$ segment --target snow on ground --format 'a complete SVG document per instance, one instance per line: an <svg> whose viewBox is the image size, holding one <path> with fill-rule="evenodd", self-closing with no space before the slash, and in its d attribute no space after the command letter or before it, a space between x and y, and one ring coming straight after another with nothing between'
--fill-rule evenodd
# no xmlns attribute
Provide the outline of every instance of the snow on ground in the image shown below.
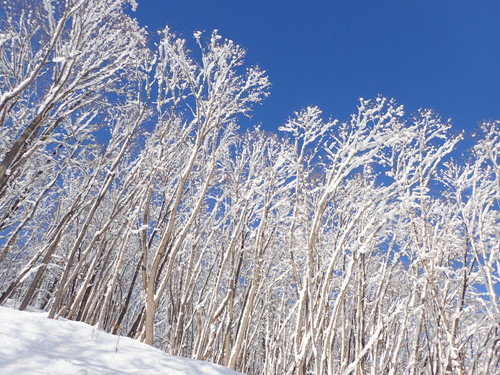
<svg viewBox="0 0 500 375"><path fill-rule="evenodd" d="M126 375L130 374L155 375L236 375L237 373L224 367L205 362L167 355L161 351L131 339L112 335L98 330L91 326L80 322L46 319L46 313L23 312L0 306L0 375L9 375Z"/></svg>

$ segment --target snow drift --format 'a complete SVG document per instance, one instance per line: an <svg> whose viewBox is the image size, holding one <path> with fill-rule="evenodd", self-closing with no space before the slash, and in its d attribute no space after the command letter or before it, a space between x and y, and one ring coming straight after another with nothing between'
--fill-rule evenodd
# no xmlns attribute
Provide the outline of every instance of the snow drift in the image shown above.
<svg viewBox="0 0 500 375"><path fill-rule="evenodd" d="M96 328L80 322L46 319L46 313L22 312L10 308L0 307L0 375L32 375L36 374L59 375L116 375L137 374L146 375L150 374L181 375L238 375L234 371L211 363L167 355L163 352L132 339L113 335L97 330Z"/></svg>

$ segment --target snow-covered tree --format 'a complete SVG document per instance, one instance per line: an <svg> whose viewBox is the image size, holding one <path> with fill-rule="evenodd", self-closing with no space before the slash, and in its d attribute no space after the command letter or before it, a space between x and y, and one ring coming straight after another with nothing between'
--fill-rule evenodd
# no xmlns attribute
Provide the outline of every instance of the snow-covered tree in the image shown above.
<svg viewBox="0 0 500 375"><path fill-rule="evenodd" d="M469 156L460 162L449 157L462 137L450 135L451 124L427 109L408 116L395 101L381 97L360 100L355 113L345 121L326 119L321 110L312 106L296 112L275 134L258 127L240 130L238 122L268 95L269 82L263 69L244 66L245 49L218 34L196 32L192 41L177 37L168 27L160 32L155 48L149 47L148 35L129 14L135 0L41 0L33 2L7 0L2 3L0 25L0 305L13 298L21 311L31 305L49 312L49 317L82 320L110 332L134 337L173 354L216 362L249 374L491 374L499 367L500 143L499 122L484 123Z"/></svg>

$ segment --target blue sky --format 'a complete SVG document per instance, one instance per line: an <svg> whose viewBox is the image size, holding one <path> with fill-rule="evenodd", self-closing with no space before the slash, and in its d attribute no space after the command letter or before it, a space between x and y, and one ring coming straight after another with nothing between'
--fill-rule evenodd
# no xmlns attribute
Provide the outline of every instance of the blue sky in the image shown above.
<svg viewBox="0 0 500 375"><path fill-rule="evenodd" d="M405 0L275 1L185 0L177 1L155 0L138 0L139 6L135 14L141 24L153 31L168 25L179 35L190 38L193 31L218 29L223 36L233 40L248 50L247 65L258 65L267 70L273 85L269 99L255 110L253 122L261 122L266 129L275 130L295 111L309 105L318 105L327 116L344 119L354 111L359 97L371 98L379 94L394 98L410 112L422 107L433 109L445 118L452 118L456 131L473 132L479 120L500 118L500 1L496 0Z"/></svg>

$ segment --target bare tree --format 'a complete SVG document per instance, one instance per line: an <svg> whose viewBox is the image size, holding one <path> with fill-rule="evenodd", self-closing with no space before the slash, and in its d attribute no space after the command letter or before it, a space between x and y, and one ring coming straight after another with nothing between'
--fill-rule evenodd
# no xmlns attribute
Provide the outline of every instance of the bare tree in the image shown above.
<svg viewBox="0 0 500 375"><path fill-rule="evenodd" d="M39 0L27 8L22 0L3 2L0 37L0 305L12 298L21 310L31 305L49 312L49 317L81 320L109 331L137 338L173 354L213 361L246 373L313 374L490 374L498 368L500 355L499 327L500 188L499 123L485 123L468 158L462 162L449 159L461 137L450 135L451 124L428 109L407 117L397 102L380 97L359 102L357 111L345 121L325 120L319 107L308 107L293 114L277 135L257 127L241 132L237 123L268 95L269 82L263 70L244 66L245 50L216 32L206 35L197 31L191 44L164 28L154 51L147 46L147 35L128 14L126 0Z"/></svg>

